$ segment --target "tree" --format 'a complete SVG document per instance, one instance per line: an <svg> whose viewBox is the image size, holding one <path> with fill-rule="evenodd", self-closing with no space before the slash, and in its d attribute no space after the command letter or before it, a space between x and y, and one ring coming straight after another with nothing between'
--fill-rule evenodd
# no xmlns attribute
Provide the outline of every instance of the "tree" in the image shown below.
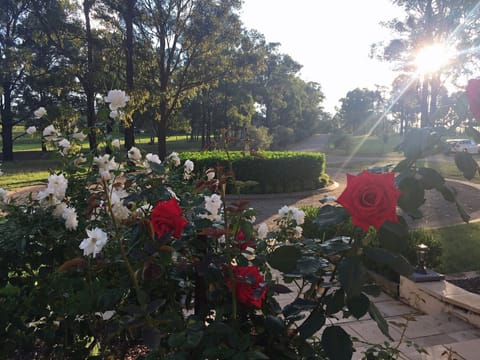
<svg viewBox="0 0 480 360"><path fill-rule="evenodd" d="M405 9L406 15L403 20L395 19L383 24L397 36L387 43L374 44L372 49L375 57L387 61L396 63L398 70L409 75L413 78L420 75L418 97L421 126L433 126L434 116L438 107L439 96L444 80L449 76L454 78L465 72L475 55L471 52L462 51L478 39L478 25L480 20L473 18L471 11L476 5L477 1L425 0L392 0L393 3ZM415 62L421 51L433 45L439 45L454 49L456 58L445 66L440 66L436 69L429 69L420 74Z"/></svg>
<svg viewBox="0 0 480 360"><path fill-rule="evenodd" d="M155 71L153 91L149 100L155 104L156 110L155 132L158 139L158 154L162 159L167 155L166 140L166 134L169 121L179 109L183 101L195 95L199 90L207 88L222 79L235 65L228 62L230 58L224 55L228 53L238 45L241 38L241 24L235 10L239 9L241 1L235 0L230 0L219 2L211 0L144 0L140 6L144 17L142 23L143 36L150 39L155 53Z"/></svg>
<svg viewBox="0 0 480 360"><path fill-rule="evenodd" d="M18 96L20 91L20 85L24 79L31 56L30 49L25 46L25 36L30 32L26 26L27 20L31 10L31 2L18 0L5 0L1 2L0 13L0 84L1 88L0 111L2 130L2 149L4 161L13 161L13 126L17 123L14 119L14 107L16 96Z"/></svg>
<svg viewBox="0 0 480 360"><path fill-rule="evenodd" d="M353 134L365 134L372 130L376 126L376 122L383 108L384 100L379 90L373 90L357 88L348 92L345 98L340 99L341 106L338 114L341 120L342 127Z"/></svg>

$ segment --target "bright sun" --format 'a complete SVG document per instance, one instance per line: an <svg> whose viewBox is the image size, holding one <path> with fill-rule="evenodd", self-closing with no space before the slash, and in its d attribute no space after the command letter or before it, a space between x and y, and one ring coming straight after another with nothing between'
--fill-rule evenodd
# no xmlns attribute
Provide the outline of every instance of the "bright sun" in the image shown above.
<svg viewBox="0 0 480 360"><path fill-rule="evenodd" d="M442 44L435 44L427 47L422 48L417 54L415 59L415 63L417 70L418 74L423 74L434 73L438 71L443 67L448 64L451 59L453 55L453 51L448 47Z"/></svg>

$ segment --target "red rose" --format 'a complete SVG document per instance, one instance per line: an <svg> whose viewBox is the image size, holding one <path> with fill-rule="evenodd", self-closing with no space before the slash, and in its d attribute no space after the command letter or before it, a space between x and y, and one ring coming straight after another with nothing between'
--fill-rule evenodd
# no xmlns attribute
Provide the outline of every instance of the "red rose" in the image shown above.
<svg viewBox="0 0 480 360"><path fill-rule="evenodd" d="M242 250L242 251L248 248L249 247L255 248L255 239L256 238L252 237L248 240L246 239L245 235L242 230L238 230L240 231L237 234L237 241L236 243L240 250Z"/></svg>
<svg viewBox="0 0 480 360"><path fill-rule="evenodd" d="M173 232L173 236L178 239L181 235L183 229L188 222L181 216L183 212L178 203L176 199L172 198L167 201L158 202L151 214L151 221L153 225L154 230L158 237L162 237L164 234L168 233Z"/></svg>
<svg viewBox="0 0 480 360"><path fill-rule="evenodd" d="M467 95L470 109L475 119L480 120L480 79L472 79L468 81L467 89Z"/></svg>
<svg viewBox="0 0 480 360"><path fill-rule="evenodd" d="M370 225L374 227L378 230L385 221L398 222L396 211L397 201L400 195L400 191L394 186L394 173L376 174L364 171L360 175L356 176L347 173L347 187L337 200L351 215L353 224L360 227L367 232Z"/></svg>
<svg viewBox="0 0 480 360"><path fill-rule="evenodd" d="M237 300L245 304L259 308L260 308L266 295L267 289L265 285L263 284L264 280L257 267L253 266L233 266L232 269L235 277L236 293ZM231 289L231 281L227 276L227 286Z"/></svg>

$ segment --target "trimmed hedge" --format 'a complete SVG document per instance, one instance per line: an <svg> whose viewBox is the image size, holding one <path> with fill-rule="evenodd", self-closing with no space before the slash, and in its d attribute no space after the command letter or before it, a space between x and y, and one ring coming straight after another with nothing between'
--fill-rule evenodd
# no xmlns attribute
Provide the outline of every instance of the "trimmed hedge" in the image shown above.
<svg viewBox="0 0 480 360"><path fill-rule="evenodd" d="M256 182L247 186L236 186L229 184L229 192L254 193L283 193L318 189L326 185L329 179L325 171L325 154L321 153L301 152L261 152L261 157L249 155L239 151L228 152L236 180L242 182ZM181 154L182 161L189 159L193 161L197 170L204 171L211 167L221 166L228 170L229 164L226 152L217 151L211 152L186 152Z"/></svg>

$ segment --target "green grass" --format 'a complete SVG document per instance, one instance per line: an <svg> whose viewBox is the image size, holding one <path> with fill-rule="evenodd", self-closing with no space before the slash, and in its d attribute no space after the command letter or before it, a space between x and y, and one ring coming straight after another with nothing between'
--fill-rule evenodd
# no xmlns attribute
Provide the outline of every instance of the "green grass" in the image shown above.
<svg viewBox="0 0 480 360"><path fill-rule="evenodd" d="M448 274L467 271L475 271L480 270L480 223L465 224L435 229L425 229L425 232L430 233L435 241L439 241L442 251L440 265L435 270Z"/></svg>

